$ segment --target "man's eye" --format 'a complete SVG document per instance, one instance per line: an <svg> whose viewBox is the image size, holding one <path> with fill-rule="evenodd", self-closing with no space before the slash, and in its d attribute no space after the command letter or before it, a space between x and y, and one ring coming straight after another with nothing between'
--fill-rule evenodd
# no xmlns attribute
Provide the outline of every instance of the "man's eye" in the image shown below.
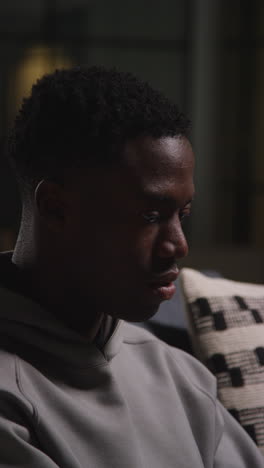
<svg viewBox="0 0 264 468"><path fill-rule="evenodd" d="M180 212L179 218L180 218L181 223L183 223L184 219L188 217L189 215L190 217L190 210L182 210L184 211Z"/></svg>
<svg viewBox="0 0 264 468"><path fill-rule="evenodd" d="M142 215L143 217L146 222L150 224L154 223L159 222L160 218L160 214L158 212L152 211L154 212L144 213Z"/></svg>

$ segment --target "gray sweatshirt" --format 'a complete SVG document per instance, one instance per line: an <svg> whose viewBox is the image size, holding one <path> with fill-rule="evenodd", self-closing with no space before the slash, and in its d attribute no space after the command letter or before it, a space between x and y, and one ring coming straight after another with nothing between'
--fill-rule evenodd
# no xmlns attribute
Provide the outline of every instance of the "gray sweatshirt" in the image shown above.
<svg viewBox="0 0 264 468"><path fill-rule="evenodd" d="M41 468L225 468L264 467L264 461L258 449L245 432L216 399L216 385L214 377L196 360L187 354L162 342L145 330L122 321L114 322L112 332L101 348L88 342L58 321L50 314L32 301L1 287L0 297L0 467Z"/></svg>

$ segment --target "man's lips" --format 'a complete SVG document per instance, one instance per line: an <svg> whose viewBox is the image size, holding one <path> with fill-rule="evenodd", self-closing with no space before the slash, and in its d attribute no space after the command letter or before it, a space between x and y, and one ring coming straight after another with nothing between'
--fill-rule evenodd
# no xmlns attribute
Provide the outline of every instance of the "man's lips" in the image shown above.
<svg viewBox="0 0 264 468"><path fill-rule="evenodd" d="M150 285L153 286L165 286L175 281L177 278L179 274L179 270L178 269L176 270L172 270L164 274L154 277L152 281L150 281Z"/></svg>
<svg viewBox="0 0 264 468"><path fill-rule="evenodd" d="M177 279L179 272L178 270L175 270L159 276L154 279L149 283L152 293L158 298L162 301L164 300L168 300L172 298L176 290L176 285L175 287L174 281Z"/></svg>

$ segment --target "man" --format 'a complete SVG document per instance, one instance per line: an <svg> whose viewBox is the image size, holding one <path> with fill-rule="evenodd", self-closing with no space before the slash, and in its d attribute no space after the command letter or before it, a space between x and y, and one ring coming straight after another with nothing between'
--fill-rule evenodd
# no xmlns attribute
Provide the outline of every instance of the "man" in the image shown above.
<svg viewBox="0 0 264 468"><path fill-rule="evenodd" d="M56 72L43 78L33 87L31 96L25 99L10 136L9 157L17 177L23 204L20 231L14 251L1 254L0 327L0 466L36 468L143 468L262 467L263 461L257 448L238 424L217 401L215 379L202 365L190 356L160 341L147 331L128 323L146 320L155 314L161 302L172 297L178 272L177 261L187 254L188 248L182 229L182 219L189 215L194 191L193 180L194 157L188 138L188 120L161 94L129 74L101 68L80 68Z"/></svg>

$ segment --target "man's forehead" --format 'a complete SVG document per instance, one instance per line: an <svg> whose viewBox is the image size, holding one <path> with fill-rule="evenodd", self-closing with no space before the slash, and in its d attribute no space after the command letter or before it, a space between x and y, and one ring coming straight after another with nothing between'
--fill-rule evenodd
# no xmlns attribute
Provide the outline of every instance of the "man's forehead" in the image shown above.
<svg viewBox="0 0 264 468"><path fill-rule="evenodd" d="M178 168L192 165L194 158L191 146L187 138L182 136L155 138L147 136L143 136L130 141L125 145L123 153L123 162L132 169L138 167L142 169L155 169L155 167L165 167L169 164L177 164Z"/></svg>
<svg viewBox="0 0 264 468"><path fill-rule="evenodd" d="M97 198L101 196L113 197L127 194L132 197L149 198L166 197L175 196L175 190L183 190L182 184L192 185L193 168L194 162L191 146L187 139L168 137L160 139L155 139L148 137L143 137L132 141L126 145L120 164L118 163L110 168L106 167L97 168L90 171L83 171L79 174L83 182L79 185L85 196L89 196L95 194Z"/></svg>

